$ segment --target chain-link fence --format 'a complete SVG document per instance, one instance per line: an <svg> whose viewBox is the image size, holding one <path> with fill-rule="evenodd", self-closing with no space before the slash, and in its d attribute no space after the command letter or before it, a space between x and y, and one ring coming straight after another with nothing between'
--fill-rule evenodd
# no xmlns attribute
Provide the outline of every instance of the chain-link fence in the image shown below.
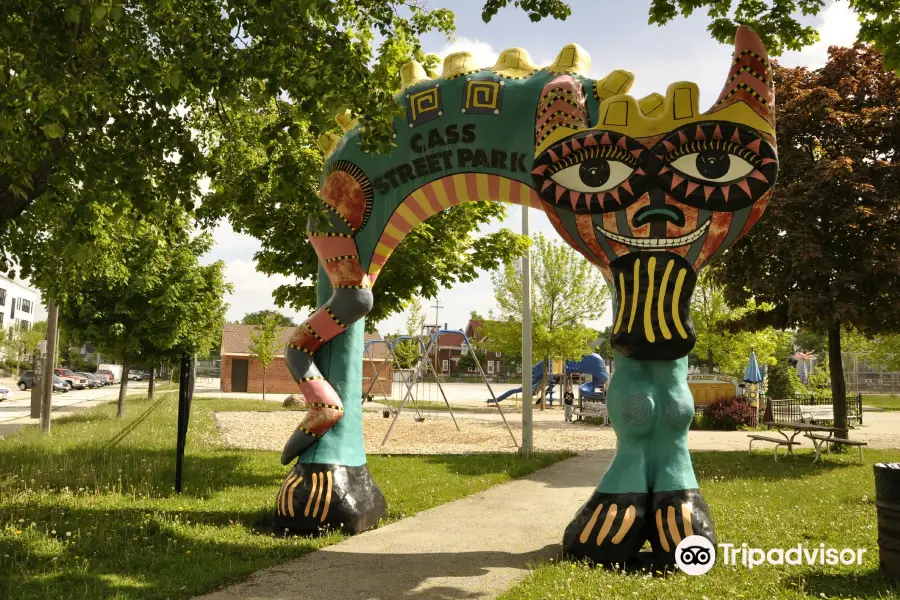
<svg viewBox="0 0 900 600"><path fill-rule="evenodd" d="M892 395L900 393L900 372L884 370L880 365L870 362L867 353L843 353L842 358L847 393L854 393L880 395Z"/></svg>

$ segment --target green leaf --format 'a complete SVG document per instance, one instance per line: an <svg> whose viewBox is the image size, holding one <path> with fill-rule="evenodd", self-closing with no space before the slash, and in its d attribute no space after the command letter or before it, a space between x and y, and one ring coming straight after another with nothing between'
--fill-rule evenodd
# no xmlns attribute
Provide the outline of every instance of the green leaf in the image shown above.
<svg viewBox="0 0 900 600"><path fill-rule="evenodd" d="M65 21L74 24L79 24L81 17L81 6L72 6L65 10L64 17Z"/></svg>
<svg viewBox="0 0 900 600"><path fill-rule="evenodd" d="M96 25L102 22L106 15L108 10L106 6L102 5L98 5L93 9L92 14L92 23Z"/></svg>
<svg viewBox="0 0 900 600"><path fill-rule="evenodd" d="M55 123L51 123L46 125L40 126L42 130L48 138L53 139L59 139L65 135L65 130L59 124Z"/></svg>

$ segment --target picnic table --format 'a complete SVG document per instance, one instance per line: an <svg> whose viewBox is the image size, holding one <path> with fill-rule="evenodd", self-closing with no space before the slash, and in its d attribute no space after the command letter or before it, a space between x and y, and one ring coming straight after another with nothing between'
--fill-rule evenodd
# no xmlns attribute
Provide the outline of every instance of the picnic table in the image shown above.
<svg viewBox="0 0 900 600"><path fill-rule="evenodd" d="M834 435L841 430L836 428L803 422L796 422L782 423L769 421L764 424L774 428L785 438L784 442L777 440L779 444L787 446L787 453L792 455L792 447L800 444L794 440L801 432L812 441L815 451L814 463L821 459L821 449L824 444L826 451L830 452L830 444L836 444L854 446L859 448L861 463L863 458L863 448L868 443L840 438ZM760 440L764 436L755 436ZM766 438L770 441L775 438Z"/></svg>

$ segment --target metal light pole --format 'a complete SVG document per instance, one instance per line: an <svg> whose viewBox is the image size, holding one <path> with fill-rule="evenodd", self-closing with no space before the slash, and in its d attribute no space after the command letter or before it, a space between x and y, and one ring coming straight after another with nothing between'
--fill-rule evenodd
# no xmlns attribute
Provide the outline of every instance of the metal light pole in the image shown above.
<svg viewBox="0 0 900 600"><path fill-rule="evenodd" d="M522 442L520 450L525 457L529 456L533 450L532 392L532 325L531 302L531 255L529 246L522 259L522 338ZM522 204L522 235L529 236L529 220L528 207Z"/></svg>

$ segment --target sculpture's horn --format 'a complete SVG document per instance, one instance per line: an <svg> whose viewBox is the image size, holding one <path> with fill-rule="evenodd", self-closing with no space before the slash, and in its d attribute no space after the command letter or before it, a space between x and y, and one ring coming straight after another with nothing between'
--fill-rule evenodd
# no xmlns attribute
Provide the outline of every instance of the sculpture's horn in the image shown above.
<svg viewBox="0 0 900 600"><path fill-rule="evenodd" d="M772 78L772 68L762 41L752 28L741 24L736 33L733 63L724 87L717 101L708 113L717 112L729 106L743 102L767 122L774 130L774 108L775 96Z"/></svg>

